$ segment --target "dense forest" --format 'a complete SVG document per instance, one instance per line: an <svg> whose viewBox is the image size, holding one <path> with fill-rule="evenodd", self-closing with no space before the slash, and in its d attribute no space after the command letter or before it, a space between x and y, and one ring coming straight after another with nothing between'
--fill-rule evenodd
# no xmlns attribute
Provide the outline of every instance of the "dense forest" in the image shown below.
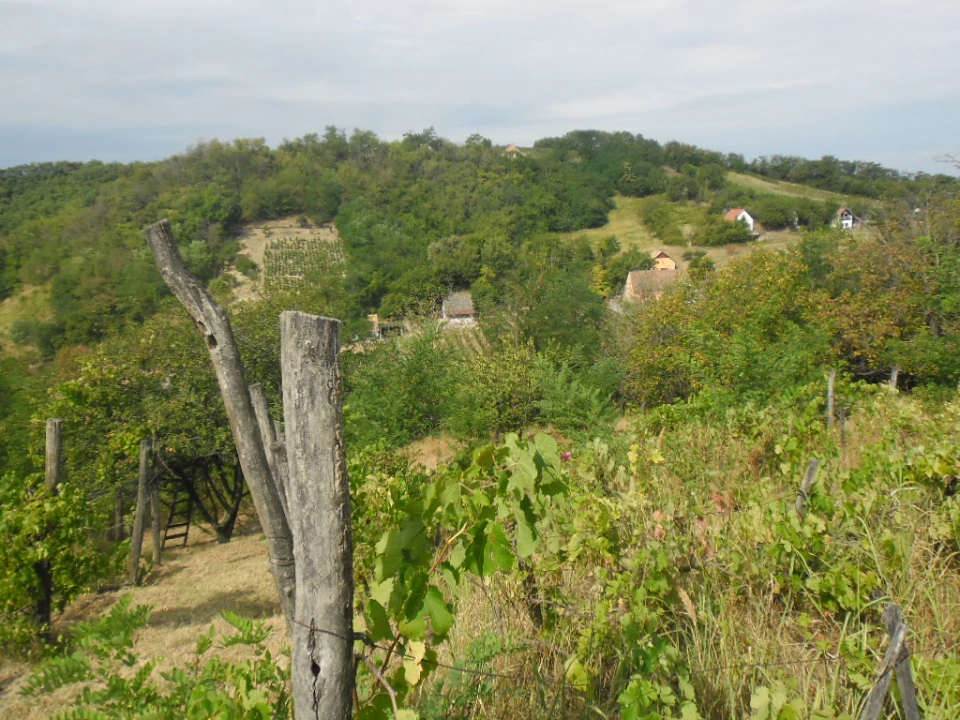
<svg viewBox="0 0 960 720"><path fill-rule="evenodd" d="M721 605L763 624L762 596L771 595L784 618L798 619L797 644L836 641L850 664L841 686L817 697L826 719L851 717L870 672L867 624L881 593L930 582L925 564L955 578L960 526L956 487L960 456L955 440L960 349L960 181L949 175L904 174L872 163L776 156L754 160L626 133L576 131L510 152L477 135L455 145L429 129L392 141L332 128L270 148L262 139L204 143L154 164L48 163L0 170L0 300L14 317L0 362L0 534L22 538L1 550L0 591L0 639L20 655L47 656L30 613L38 582L27 569L54 556L55 611L114 576L127 547L105 540L133 500L139 442L152 438L166 486L188 493L220 542L230 541L243 499L243 477L206 346L158 274L142 228L169 218L186 264L228 308L250 382L259 382L280 419L279 312L292 308L335 317L344 322L345 420L356 506L360 616L376 639L428 657L448 639L435 620L455 610L468 573L482 584L502 573L502 598L527 597L522 638L502 635L487 661L516 654L567 684L569 705L520 684L508 699L481 683L421 685L420 673L400 668L392 690L425 717L473 717L478 703L496 701L501 718L536 704L542 717L580 717L588 710L630 718L721 718L764 706L763 718L801 718L814 697L784 674L740 674L730 685L689 672L730 658L701 632L724 634ZM235 302L229 269L262 274L240 251L244 227L282 217L308 227L334 225L343 247L342 259L311 270L302 284L264 289L256 301ZM685 262L685 270L658 300L627 304L617 298L630 271L651 268L650 252L602 229L620 206L636 208L637 223ZM43 421L64 419L69 489L54 498L42 491ZM823 488L807 517L771 500L789 492L812 455L823 461ZM410 469L407 447L428 436L448 437L462 451L434 476ZM402 545L409 569L387 563L393 538L409 538L412 517L423 536L468 541L456 566L425 544ZM908 552L902 536L875 538L905 482L912 487L911 528L924 537ZM453 333L435 320L445 295L470 289L480 325ZM833 369L844 417L860 418L849 430L824 421L824 378ZM746 226L722 218L733 207L748 208L766 232L784 232L789 241L768 249ZM373 675L364 677L368 718L389 717L390 702ZM694 595L692 577L713 588L745 586L751 607L736 610L733 596ZM427 511L451 477L477 500ZM960 697L932 680L924 688L929 718ZM369 341L373 313L408 330L404 336ZM703 519L754 503L758 510L732 521L729 536ZM855 233L833 226L841 203L868 223ZM952 678L960 667L955 647L928 670ZM505 480L513 462L534 468L528 486ZM37 312L15 314L29 296L45 298ZM579 562L590 567L590 581L567 574ZM924 639L954 628L930 621ZM271 684L277 717L288 700ZM953 595L924 610L936 617ZM116 622L147 622L119 611ZM903 397L885 391L892 375ZM776 182L800 187L775 193Z"/></svg>

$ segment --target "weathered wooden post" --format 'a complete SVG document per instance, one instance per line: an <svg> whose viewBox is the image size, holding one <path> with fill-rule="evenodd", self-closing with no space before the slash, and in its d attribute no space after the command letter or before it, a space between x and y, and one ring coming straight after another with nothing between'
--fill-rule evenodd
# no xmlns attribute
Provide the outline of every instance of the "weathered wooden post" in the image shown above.
<svg viewBox="0 0 960 720"><path fill-rule="evenodd" d="M908 627L903 621L901 610L896 603L890 603L884 613L884 619L891 641L881 666L877 681L868 696L860 720L878 720L882 711L894 673L896 674L900 689L905 720L921 720L910 660L910 652L906 642Z"/></svg>
<svg viewBox="0 0 960 720"><path fill-rule="evenodd" d="M129 569L131 582L135 585L140 585L139 565L142 554L142 546L145 527L145 517L149 500L151 441L147 439L143 439L140 444L138 488L134 522L131 540L131 548Z"/></svg>
<svg viewBox="0 0 960 720"><path fill-rule="evenodd" d="M124 501L122 487L118 484L115 490L114 528L114 541L121 542L125 539L124 516Z"/></svg>
<svg viewBox="0 0 960 720"><path fill-rule="evenodd" d="M162 561L161 554L161 526L160 479L158 473L153 473L150 485L150 494L151 520L153 544L153 563L155 567L159 567Z"/></svg>
<svg viewBox="0 0 960 720"><path fill-rule="evenodd" d="M817 476L820 464L818 458L811 458L800 487L795 503L795 508L800 517L804 517L809 496Z"/></svg>
<svg viewBox="0 0 960 720"><path fill-rule="evenodd" d="M889 387L895 391L898 387L898 378L900 369L898 365L894 365L891 370L889 381Z"/></svg>
<svg viewBox="0 0 960 720"><path fill-rule="evenodd" d="M41 637L48 642L53 642L55 638L50 627L52 612L54 587L52 565L48 558L36 562L34 566L39 585L36 601L35 614L37 621L41 628ZM45 485L52 495L57 495L59 485L62 481L62 419L47 419L45 443Z"/></svg>
<svg viewBox="0 0 960 720"><path fill-rule="evenodd" d="M269 414L269 406L261 385L258 383L250 386L251 399L259 427L267 459L280 501L289 522L291 522L287 493L288 472L285 452L281 452L282 444L279 438L275 423Z"/></svg>
<svg viewBox="0 0 960 720"><path fill-rule="evenodd" d="M62 420L56 418L47 420L46 427L45 454L45 483L50 490L55 493L62 479Z"/></svg>
<svg viewBox="0 0 960 720"><path fill-rule="evenodd" d="M292 680L296 720L332 720L352 717L354 678L352 533L351 528L351 499L344 446L339 321L290 311L281 314L281 356L286 445L289 475L288 497L297 563L296 616L292 632Z"/></svg>
<svg viewBox="0 0 960 720"><path fill-rule="evenodd" d="M827 398L827 423L828 427L832 427L834 424L834 404L835 400L834 395L834 391L836 375L836 369L831 369L828 377Z"/></svg>
<svg viewBox="0 0 960 720"><path fill-rule="evenodd" d="M186 267L168 221L164 220L146 227L147 240L163 278L174 294L191 316L205 340L218 381L242 469L268 542L271 571L276 581L284 614L289 624L294 617L296 576L291 530L272 477L240 355L228 317L199 280Z"/></svg>

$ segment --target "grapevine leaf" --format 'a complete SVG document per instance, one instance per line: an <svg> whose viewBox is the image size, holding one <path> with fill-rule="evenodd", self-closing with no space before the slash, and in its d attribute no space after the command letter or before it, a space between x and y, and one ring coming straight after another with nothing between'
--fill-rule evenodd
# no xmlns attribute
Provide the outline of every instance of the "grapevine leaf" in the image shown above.
<svg viewBox="0 0 960 720"><path fill-rule="evenodd" d="M443 639L454 624L454 618L443 598L441 591L436 586L430 586L424 601L424 614L430 617L432 628L438 640Z"/></svg>
<svg viewBox="0 0 960 720"><path fill-rule="evenodd" d="M392 530L385 534L375 548L380 556L378 563L378 576L381 581L394 576L402 566L403 562L401 537L399 532Z"/></svg>

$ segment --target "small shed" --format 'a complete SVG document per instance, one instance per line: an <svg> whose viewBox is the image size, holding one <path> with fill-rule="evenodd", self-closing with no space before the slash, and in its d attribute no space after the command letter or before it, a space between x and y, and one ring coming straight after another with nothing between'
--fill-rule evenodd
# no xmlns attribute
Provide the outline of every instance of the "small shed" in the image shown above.
<svg viewBox="0 0 960 720"><path fill-rule="evenodd" d="M471 291L460 291L449 294L442 302L441 319L450 322L455 322L459 324L473 324L475 321L476 313L473 303Z"/></svg>
<svg viewBox="0 0 960 720"><path fill-rule="evenodd" d="M648 300L660 300L667 287L678 279L679 270L674 269L650 270L636 270L629 273L624 287L624 301L637 302Z"/></svg>
<svg viewBox="0 0 960 720"><path fill-rule="evenodd" d="M515 144L511 144L506 148L505 153L507 155L512 159L516 157L520 152L519 148Z"/></svg>
<svg viewBox="0 0 960 720"><path fill-rule="evenodd" d="M655 251L651 251L651 256L654 261L654 270L677 270L677 262L663 251Z"/></svg>
<svg viewBox="0 0 960 720"><path fill-rule="evenodd" d="M754 231L755 222L751 215L743 208L733 208L724 215L724 219L731 222L736 222L740 221L745 222L751 232Z"/></svg>

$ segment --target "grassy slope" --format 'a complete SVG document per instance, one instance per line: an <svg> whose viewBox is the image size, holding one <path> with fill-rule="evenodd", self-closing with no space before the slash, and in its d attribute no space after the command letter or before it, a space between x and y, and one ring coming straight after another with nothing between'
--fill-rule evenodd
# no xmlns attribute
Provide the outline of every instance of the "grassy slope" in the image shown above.
<svg viewBox="0 0 960 720"><path fill-rule="evenodd" d="M0 357L5 355L14 356L22 354L26 349L12 342L9 336L11 330L16 321L20 319L34 319L42 321L52 320L53 314L49 305L50 291L49 286L26 286L17 293L0 303Z"/></svg>
<svg viewBox="0 0 960 720"><path fill-rule="evenodd" d="M753 175L729 172L727 177L729 181L756 191L825 201L830 200L843 204L851 198L834 192L789 182L770 180Z"/></svg>
<svg viewBox="0 0 960 720"><path fill-rule="evenodd" d="M775 579L770 586L740 585L733 573L728 584L701 583L692 575L685 604L687 619L676 630L685 663L694 668L721 668L694 678L702 704L709 706L720 692L748 698L754 688L787 677L796 684L790 690L810 708L819 702L855 713L864 691L854 688L849 673L870 672L879 660L882 648L872 653L866 667L845 658L837 662L810 663L820 647L832 654L843 640L853 637L857 647L882 634L875 617L851 618L848 625L831 613L814 612L805 625L796 611L783 602ZM635 537L625 530L639 522L647 535L657 532L655 510L660 510L667 534L688 533L692 548L723 543L742 543L744 555L751 555L758 540L754 533L770 497L795 496L795 477L782 477L756 464L762 453L755 441L740 435L728 437L720 427L703 432L680 428L660 438L648 437L621 421L617 433L645 447L662 446L663 464L639 471L644 493L613 484L603 503L622 520L625 538ZM164 565L141 587L83 597L66 612L59 627L101 615L123 593L132 593L136 603L153 605L154 615L138 641L140 658L162 657L161 669L186 662L197 637L225 610L267 619L275 631L270 641L272 651L288 641L267 567L267 550L251 521L229 545L219 545L211 535L197 531L189 547L165 552ZM951 610L960 602L960 577L946 554L936 549L921 518L930 511L915 488L900 488L912 500L881 526L863 525L864 544L850 543L850 556L863 563L883 530L891 532L891 543L903 548L903 564L878 554L884 590L900 601L910 622L912 648L921 659L934 657L960 633L960 615ZM441 659L462 658L471 642L486 633L522 638L538 637L516 587L504 577L485 588L465 585L451 645L441 652ZM859 466L865 449L879 440L886 423L876 422L892 412L923 413L910 396L889 396L876 411L859 412L848 420L845 452L824 466L821 492L833 486L842 471ZM42 718L65 708L65 694L27 701L16 696L28 667L0 664L0 683L11 690L0 694L0 717ZM535 645L500 657L487 668L512 675L526 663L535 664L547 679L561 677L569 648L545 649ZM530 710L537 676L532 673L529 687L512 688L512 682L500 683L479 717L518 717ZM579 614L596 602L592 567L585 557L583 568L566 567L558 574L567 601ZM691 497L712 498L721 512L704 514L694 531L668 519L674 505L683 508ZM765 499L734 514L723 509L740 497ZM762 671L740 666L751 662L794 663ZM732 708L714 707L712 717L733 717ZM955 717L942 707L927 714L940 720ZM577 698L570 696L571 712L563 717L581 716Z"/></svg>
<svg viewBox="0 0 960 720"><path fill-rule="evenodd" d="M644 224L638 215L641 199L617 196L614 199L616 205L609 215L608 223L601 227L577 232L561 234L562 239L570 239L580 236L585 236L594 243L607 236L614 235L619 239L623 251L634 248L645 251L662 250L677 261L679 269L684 269L686 264L681 258L686 250L703 251L712 258L717 266L722 266L738 255L758 248L783 247L794 239L799 237L799 233L783 233L791 237L778 237L775 243L752 244L747 246L735 245L717 248L695 246L683 247L664 245ZM681 224L686 226L697 208L691 203L679 204Z"/></svg>

